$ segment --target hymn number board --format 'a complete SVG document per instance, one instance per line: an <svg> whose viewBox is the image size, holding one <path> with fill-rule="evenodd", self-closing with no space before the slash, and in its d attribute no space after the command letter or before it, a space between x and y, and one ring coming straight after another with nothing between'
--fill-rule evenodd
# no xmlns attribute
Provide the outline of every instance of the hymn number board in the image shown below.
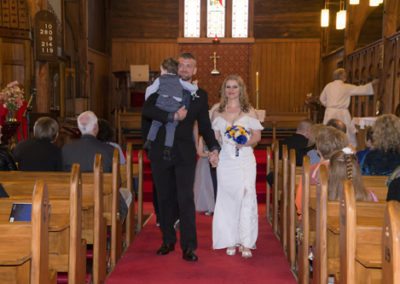
<svg viewBox="0 0 400 284"><path fill-rule="evenodd" d="M35 50L36 60L43 61L57 61L57 38L56 34L57 30L57 25L56 16L52 13L45 10L41 10L36 14L35 19Z"/></svg>

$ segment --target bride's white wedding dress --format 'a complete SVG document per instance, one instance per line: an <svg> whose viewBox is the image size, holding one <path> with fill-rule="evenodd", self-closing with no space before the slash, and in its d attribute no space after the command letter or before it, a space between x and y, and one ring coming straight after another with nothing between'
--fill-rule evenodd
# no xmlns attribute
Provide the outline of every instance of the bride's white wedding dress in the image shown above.
<svg viewBox="0 0 400 284"><path fill-rule="evenodd" d="M213 249L219 249L241 245L248 248L255 248L255 244L258 236L258 217L256 191L255 185L256 181L256 161L254 156L252 147L242 147L239 151L239 155L236 157L236 146L225 135L226 128L232 125L220 116L215 118L212 125L215 132L220 132L222 139L221 150L219 156L219 160L217 171L218 190L213 220ZM262 130L263 128L258 120L245 114L233 123L249 130Z"/></svg>

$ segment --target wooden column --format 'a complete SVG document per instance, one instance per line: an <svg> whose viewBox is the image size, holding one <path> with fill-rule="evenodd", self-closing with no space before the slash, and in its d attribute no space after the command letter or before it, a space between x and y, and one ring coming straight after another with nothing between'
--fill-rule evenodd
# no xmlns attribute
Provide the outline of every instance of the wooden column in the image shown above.
<svg viewBox="0 0 400 284"><path fill-rule="evenodd" d="M37 93L36 96L36 111L41 113L45 113L49 112L50 108L50 100L49 85L50 81L49 74L49 63L35 62L34 66L35 70L35 77ZM34 18L37 12L41 10L46 10L48 5L47 0L28 0L27 3L29 8L31 21L33 24Z"/></svg>
<svg viewBox="0 0 400 284"><path fill-rule="evenodd" d="M399 6L398 0L386 0L384 5L383 26L383 41L384 55L383 62L382 75L380 76L379 93L381 95L381 99L383 103L383 113L388 113L393 112L396 105L394 105L394 97L399 94L394 94L394 87L393 85L395 81L394 65L396 64L395 59L396 48L393 48L392 43L388 38L396 32L397 26L397 14Z"/></svg>
<svg viewBox="0 0 400 284"><path fill-rule="evenodd" d="M88 59L88 0L81 0L79 9L80 13L80 19L79 23L80 29L79 50L79 54L81 69L79 70L81 78L81 97L89 97L89 84L88 80L89 76Z"/></svg>

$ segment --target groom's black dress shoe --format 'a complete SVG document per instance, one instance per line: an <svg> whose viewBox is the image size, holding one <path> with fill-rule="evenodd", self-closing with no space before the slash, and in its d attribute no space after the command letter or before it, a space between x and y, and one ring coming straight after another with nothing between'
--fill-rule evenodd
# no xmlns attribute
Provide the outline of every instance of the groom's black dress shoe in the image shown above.
<svg viewBox="0 0 400 284"><path fill-rule="evenodd" d="M163 243L159 249L157 251L157 255L167 255L169 252L174 251L175 245L173 244L167 244Z"/></svg>
<svg viewBox="0 0 400 284"><path fill-rule="evenodd" d="M182 257L184 260L194 262L198 260L198 256L196 255L192 249L187 249L185 250L184 251Z"/></svg>

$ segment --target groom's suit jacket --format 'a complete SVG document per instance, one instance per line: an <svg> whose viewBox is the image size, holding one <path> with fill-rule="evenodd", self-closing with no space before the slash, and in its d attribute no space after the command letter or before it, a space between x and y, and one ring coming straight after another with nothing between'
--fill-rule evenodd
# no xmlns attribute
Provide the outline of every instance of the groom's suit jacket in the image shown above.
<svg viewBox="0 0 400 284"><path fill-rule="evenodd" d="M196 163L196 152L193 134L193 126L195 121L198 121L199 132L203 137L210 151L220 148L210 124L208 108L208 95L204 90L199 89L196 95L191 98L186 118L182 121L180 121L176 129L174 143L172 151L177 163ZM147 100L143 108L143 113L144 118L157 120L163 123L173 120L173 115L161 110L154 105L159 94L153 94ZM165 138L165 127L161 127L158 133L156 140L152 143L152 147L150 153L150 158L153 162L163 158L163 154Z"/></svg>

